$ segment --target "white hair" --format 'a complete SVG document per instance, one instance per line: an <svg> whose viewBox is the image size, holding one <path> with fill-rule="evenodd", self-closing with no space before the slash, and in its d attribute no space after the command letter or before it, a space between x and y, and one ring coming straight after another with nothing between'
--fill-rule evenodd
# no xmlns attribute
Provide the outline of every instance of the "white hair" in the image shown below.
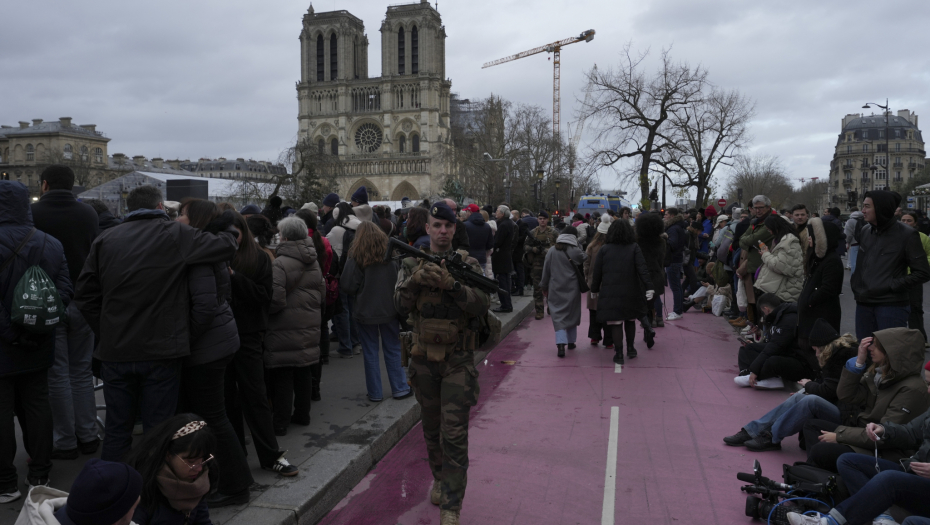
<svg viewBox="0 0 930 525"><path fill-rule="evenodd" d="M308 236L308 231L306 223L302 219L295 217L289 217L279 221L277 227L282 238L288 240L293 241L306 239Z"/></svg>
<svg viewBox="0 0 930 525"><path fill-rule="evenodd" d="M766 206L771 206L771 202L769 198L763 195L758 195L754 197L753 198L751 202L754 205L758 203L762 203Z"/></svg>
<svg viewBox="0 0 930 525"><path fill-rule="evenodd" d="M508 206L502 205L500 205L496 210L506 216L510 216L511 212Z"/></svg>

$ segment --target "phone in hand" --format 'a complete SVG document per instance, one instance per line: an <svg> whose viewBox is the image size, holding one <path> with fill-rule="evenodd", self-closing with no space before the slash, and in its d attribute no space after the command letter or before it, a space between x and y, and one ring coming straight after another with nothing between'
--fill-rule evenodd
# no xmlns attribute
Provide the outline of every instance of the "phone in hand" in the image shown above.
<svg viewBox="0 0 930 525"><path fill-rule="evenodd" d="M742 336L738 336L737 338L740 343L744 346L750 343L750 341L746 339L746 338Z"/></svg>

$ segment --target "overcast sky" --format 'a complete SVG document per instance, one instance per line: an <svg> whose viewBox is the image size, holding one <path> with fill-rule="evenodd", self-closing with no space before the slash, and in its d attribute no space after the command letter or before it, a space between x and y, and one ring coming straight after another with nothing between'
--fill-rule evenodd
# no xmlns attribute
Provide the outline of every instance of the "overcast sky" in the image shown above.
<svg viewBox="0 0 930 525"><path fill-rule="evenodd" d="M706 66L715 85L741 91L755 101L758 113L752 125L753 152L779 156L793 178L826 177L842 116L862 111L862 103L889 100L893 110L908 109L930 119L929 1L919 0L884 2L857 0L816 0L769 2L742 0L466 0L440 0L438 7L447 31L447 75L462 98L483 98L493 93L515 102L535 103L551 111L551 64L546 53L482 71L481 63L577 34L589 28L597 30L595 41L567 46L562 53L562 131L573 121L585 69L616 64L624 44L631 40L635 49L651 49L653 57L670 45L675 59ZM110 138L109 152L167 158L238 157L271 160L297 136L296 82L299 78L299 32L309 2L289 0L265 2L235 0L39 2L6 2L0 34L0 123L15 126L20 119L73 117L77 124L93 123ZM324 0L313 3L317 12L344 8L364 21L369 39L369 74L380 75L380 25L389 2L374 0ZM618 182L605 174L600 184L613 190Z"/></svg>

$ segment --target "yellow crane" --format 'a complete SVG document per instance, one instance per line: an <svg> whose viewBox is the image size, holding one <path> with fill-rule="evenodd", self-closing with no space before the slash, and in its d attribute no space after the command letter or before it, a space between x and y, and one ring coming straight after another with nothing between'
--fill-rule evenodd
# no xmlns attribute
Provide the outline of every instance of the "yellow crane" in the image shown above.
<svg viewBox="0 0 930 525"><path fill-rule="evenodd" d="M580 42L589 42L594 38L595 32L592 28L583 32L578 36L565 39L538 47L490 62L485 63L482 68L487 68L544 52L553 53L553 65L554 69L553 80L553 137L558 139L560 131L560 51L563 46Z"/></svg>

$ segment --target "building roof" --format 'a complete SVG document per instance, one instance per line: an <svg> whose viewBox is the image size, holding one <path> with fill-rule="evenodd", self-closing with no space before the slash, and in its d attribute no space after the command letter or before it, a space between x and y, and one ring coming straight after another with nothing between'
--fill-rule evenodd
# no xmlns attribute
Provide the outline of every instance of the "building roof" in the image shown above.
<svg viewBox="0 0 930 525"><path fill-rule="evenodd" d="M91 130L77 125L63 126L60 121L47 121L24 128L16 127L6 127L0 128L0 136L10 137L28 135L39 135L59 133L96 138L97 139L109 140L104 133L95 130Z"/></svg>
<svg viewBox="0 0 930 525"><path fill-rule="evenodd" d="M853 119L846 123L843 130L848 131L859 129L874 128L885 128L885 115L871 115ZM888 128L896 128L894 127L917 129L917 126L905 118L898 116L892 115L889 117Z"/></svg>
<svg viewBox="0 0 930 525"><path fill-rule="evenodd" d="M165 182L172 180L187 180L208 181L208 196L222 198L231 196L236 193L236 185L243 181L230 179L208 178L201 177L162 173L150 172L145 172L135 172L150 178ZM272 191L274 185L265 183L269 186L268 193ZM257 184L264 185L262 182Z"/></svg>

